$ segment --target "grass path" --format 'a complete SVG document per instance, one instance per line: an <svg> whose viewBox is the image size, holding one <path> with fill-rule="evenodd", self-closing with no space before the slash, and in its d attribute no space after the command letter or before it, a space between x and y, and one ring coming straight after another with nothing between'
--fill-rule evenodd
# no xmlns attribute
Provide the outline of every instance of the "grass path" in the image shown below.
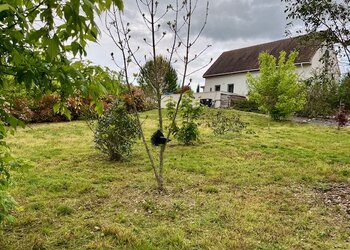
<svg viewBox="0 0 350 250"><path fill-rule="evenodd" d="M174 142L170 144L166 166L167 185L170 195L158 195L155 191L155 182L145 154L141 144L136 145L133 156L129 162L117 163L108 162L93 146L91 132L84 122L78 122L36 125L19 131L9 140L14 154L33 162L34 166L16 177L17 184L10 190L23 209L16 212L17 222L5 226L0 236L0 249L295 249L350 249L350 221L345 211L338 207L325 205L317 193L317 189L324 189L335 183L350 183L350 129L339 131L332 127L281 123L273 123L271 132L267 132L265 116L242 113L243 120L249 121L253 134L214 136L208 128L202 127L201 142L194 146L186 147ZM148 138L155 129L155 112L148 112L145 124Z"/></svg>

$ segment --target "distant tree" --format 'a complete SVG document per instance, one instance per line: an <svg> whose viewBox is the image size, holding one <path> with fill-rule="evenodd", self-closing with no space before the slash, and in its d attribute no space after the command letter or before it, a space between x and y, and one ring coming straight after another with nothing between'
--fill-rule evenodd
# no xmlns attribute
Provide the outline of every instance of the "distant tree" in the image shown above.
<svg viewBox="0 0 350 250"><path fill-rule="evenodd" d="M274 120L283 120L287 118L295 112L303 108L305 101L304 87L298 80L298 76L296 72L296 67L294 63L298 55L298 52L293 52L287 57L286 52L282 51L279 57L278 63L275 57L266 52L261 53L259 57L260 75L254 78L252 74L249 73L247 77L248 83L250 89L249 98L257 102L261 110L269 114L270 117Z"/></svg>
<svg viewBox="0 0 350 250"><path fill-rule="evenodd" d="M161 95L167 93L175 93L178 87L177 83L178 79L176 71L170 64L168 60L167 60L162 56L156 56L156 65L153 60L148 61L145 65L141 68L139 76L138 81L141 87L146 93L156 97L158 93L157 92L159 89Z"/></svg>
<svg viewBox="0 0 350 250"><path fill-rule="evenodd" d="M199 93L200 91L200 85L198 84L197 86L196 93Z"/></svg>
<svg viewBox="0 0 350 250"><path fill-rule="evenodd" d="M304 24L304 30L308 33L313 33L317 34L318 38L325 42L329 47L333 48L334 44L341 46L339 52L342 52L345 56L348 66L350 63L350 8L349 0L283 0L286 4L285 12L288 14L287 18L293 20L301 20Z"/></svg>

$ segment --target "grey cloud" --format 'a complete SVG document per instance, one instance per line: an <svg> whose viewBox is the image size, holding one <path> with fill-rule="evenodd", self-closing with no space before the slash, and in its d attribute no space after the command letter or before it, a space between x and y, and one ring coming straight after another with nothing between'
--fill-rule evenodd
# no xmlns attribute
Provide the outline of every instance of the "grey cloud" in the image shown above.
<svg viewBox="0 0 350 250"><path fill-rule="evenodd" d="M204 35L209 38L222 41L241 39L255 39L259 38L264 39L277 39L284 35L285 26L287 22L285 20L285 15L283 11L284 7L282 3L278 0L241 0L235 1L219 0L210 2L209 18Z"/></svg>
<svg viewBox="0 0 350 250"><path fill-rule="evenodd" d="M211 58L215 59L224 51L238 48L283 38L286 23L283 4L278 0L210 0L209 18L203 34L196 47L198 49L191 54L193 55L209 44L213 45L202 57L191 65L190 72L204 66ZM132 35L136 42L132 45L141 47L139 56L148 55L150 48L143 43L143 38L149 35L134 1L125 1L125 15L131 24ZM111 67L117 70L110 57L110 52L118 53L116 47L108 36L102 35L99 44L91 44L88 49L88 59L97 64ZM204 20L205 4L205 0L199 0L197 10L193 20L193 29L198 32ZM208 67L192 75L193 81L193 89L199 83L203 84L204 80L202 76L204 72ZM165 43L161 44L158 52L164 54L165 49L170 45ZM181 71L181 65L173 65ZM132 67L133 71L137 72L137 67ZM101 28L103 31L103 26L101 23Z"/></svg>

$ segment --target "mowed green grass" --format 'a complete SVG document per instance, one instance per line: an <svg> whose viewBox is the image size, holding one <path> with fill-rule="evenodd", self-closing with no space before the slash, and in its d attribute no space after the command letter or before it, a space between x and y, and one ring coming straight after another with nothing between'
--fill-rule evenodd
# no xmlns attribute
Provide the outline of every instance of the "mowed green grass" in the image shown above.
<svg viewBox="0 0 350 250"><path fill-rule="evenodd" d="M183 146L175 141L170 142L166 159L166 185L170 194L158 194L152 172L142 145L139 141L129 161L120 163L109 162L106 157L94 149L91 132L84 122L78 122L34 125L18 131L9 141L15 156L30 160L35 166L15 176L16 184L10 190L21 207L16 213L17 221L2 228L0 239L0 249L350 249L350 220L345 211L339 207L325 204L317 192L336 183L350 183L350 129L337 130L333 127L306 125L287 123L272 123L271 132L267 128L267 117L260 115L241 113L243 120L250 123L249 128L255 133L231 134L215 137L208 127L201 127L201 141L193 146ZM143 113L147 138L156 130L156 112Z"/></svg>

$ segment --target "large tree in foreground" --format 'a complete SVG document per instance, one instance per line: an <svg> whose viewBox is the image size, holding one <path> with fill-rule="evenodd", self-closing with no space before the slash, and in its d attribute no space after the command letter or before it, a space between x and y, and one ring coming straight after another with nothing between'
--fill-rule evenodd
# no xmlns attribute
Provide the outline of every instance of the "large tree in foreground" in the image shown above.
<svg viewBox="0 0 350 250"><path fill-rule="evenodd" d="M298 55L298 52L293 52L287 57L286 52L282 51L277 62L277 59L272 55L266 52L261 53L259 57L259 68L260 72L258 76L256 77L249 73L247 79L250 91L249 94L249 99L253 100L257 102L261 110L269 114L270 117L275 120L283 120L287 118L295 112L302 109L305 102L304 86L298 81L298 75L296 72L296 67L294 63Z"/></svg>
<svg viewBox="0 0 350 250"><path fill-rule="evenodd" d="M99 0L0 0L0 89L7 85L19 85L29 91L41 94L49 91L59 93L62 105L56 105L56 110L69 116L68 109L63 104L65 99L77 91L84 96L91 96L100 110L102 105L97 102L99 95L109 89L114 87L112 82L99 81L101 74L101 68L70 61L68 57L86 54L85 47L88 41L96 42L99 32L95 20L96 16L110 7L113 2L119 9L123 8L122 0L111 0L107 1ZM9 113L6 108L8 101L5 96L0 96L0 222L11 219L9 212L13 207L14 201L7 191L10 180L10 171L20 166L11 155L5 139L8 131L12 131L19 125L24 125Z"/></svg>

